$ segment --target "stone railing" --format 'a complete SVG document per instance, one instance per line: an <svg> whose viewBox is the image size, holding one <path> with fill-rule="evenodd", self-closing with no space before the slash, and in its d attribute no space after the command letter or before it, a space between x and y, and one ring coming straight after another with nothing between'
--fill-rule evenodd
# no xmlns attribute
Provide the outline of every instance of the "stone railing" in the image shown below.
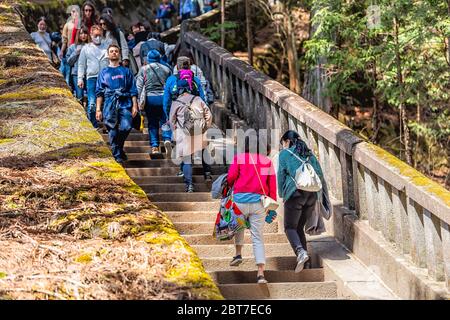
<svg viewBox="0 0 450 320"><path fill-rule="evenodd" d="M450 281L450 192L432 181L384 150L364 140L349 128L282 85L240 60L224 49L195 31L187 31L182 34L183 44L192 50L197 62L211 82L218 98L231 113L246 121L249 127L256 129L279 129L280 133L288 129L295 129L317 154L326 177L332 197L340 201L345 209L362 220L368 220L370 227L381 232L384 238L393 244L405 254L410 254L414 266L427 269L429 278L435 281L445 281L448 289ZM198 26L191 22L186 30L198 30Z"/></svg>

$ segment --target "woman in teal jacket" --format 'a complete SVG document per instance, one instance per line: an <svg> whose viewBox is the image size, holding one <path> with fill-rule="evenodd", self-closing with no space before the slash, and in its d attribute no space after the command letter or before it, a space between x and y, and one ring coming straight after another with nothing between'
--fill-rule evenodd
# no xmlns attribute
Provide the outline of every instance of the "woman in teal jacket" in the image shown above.
<svg viewBox="0 0 450 320"><path fill-rule="evenodd" d="M278 191L284 202L284 222L285 232L293 250L297 257L297 265L294 272L300 272L303 268L305 262L309 260L307 249L306 237L304 228L306 223L313 212L318 197L317 192L310 192L297 189L296 184L294 179L296 171L300 166L302 162L295 156L290 152L292 152L303 160L309 162L313 167L322 182L324 182L323 173L317 159L313 154L304 141L302 141L298 133L292 130L288 130L281 138L280 142L284 149L280 152L277 178L278 180Z"/></svg>

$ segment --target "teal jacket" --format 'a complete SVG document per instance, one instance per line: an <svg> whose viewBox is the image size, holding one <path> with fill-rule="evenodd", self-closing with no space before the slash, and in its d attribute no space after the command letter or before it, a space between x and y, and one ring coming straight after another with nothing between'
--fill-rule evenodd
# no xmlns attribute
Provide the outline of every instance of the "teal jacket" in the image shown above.
<svg viewBox="0 0 450 320"><path fill-rule="evenodd" d="M277 177L278 181L278 192L285 202L294 194L297 189L294 179L296 171L300 166L301 164L300 160L286 150L281 150L279 157L279 161ZM310 164L312 165L319 177L323 185L325 185L323 173L317 158L312 154L309 159ZM289 149L295 153L295 145ZM302 159L306 160L307 159L298 155Z"/></svg>

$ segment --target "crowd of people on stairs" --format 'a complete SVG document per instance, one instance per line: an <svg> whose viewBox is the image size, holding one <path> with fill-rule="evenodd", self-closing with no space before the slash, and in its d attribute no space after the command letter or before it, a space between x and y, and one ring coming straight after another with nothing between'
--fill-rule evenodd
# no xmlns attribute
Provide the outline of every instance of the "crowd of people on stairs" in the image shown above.
<svg viewBox="0 0 450 320"><path fill-rule="evenodd" d="M160 34L151 30L140 22L133 25L128 35L116 25L112 8L104 8L99 16L92 1L86 1L81 8L75 5L69 7L70 16L62 30L62 36L56 32L48 34L46 19L41 17L37 22L38 31L30 35L53 64L57 65L78 101L85 107L87 117L95 128L101 132L107 132L113 156L118 163L123 164L128 158L124 150L124 144L136 121L145 113L148 123L150 157L161 153L160 140L164 145L167 159L177 159L180 163L179 177L183 177L187 193L195 192L193 180L193 160L201 159L205 181L212 181L212 167L205 158L207 143L206 134L213 121L210 106L214 100L214 94L210 84L188 48L180 49L161 41ZM231 190L229 197L248 223L252 240L258 283L267 283L264 273L266 263L263 232L265 223L271 223L276 217L277 199L282 198L284 203L284 227L287 238L297 259L295 272L300 272L308 262L309 258L305 233L318 234L324 232L323 218L328 219L332 210L324 175L317 159L296 131L288 130L280 139L280 152L258 153L260 143L251 143L247 136L244 149L234 157L224 180ZM176 13L180 19L187 19L215 8L217 1L201 1L202 7L197 0L181 0L177 10L169 0L163 0L157 10L156 22L163 31L172 26L172 18ZM244 243L244 233L241 228L234 235L236 253L230 263L231 267L242 264L242 250Z"/></svg>

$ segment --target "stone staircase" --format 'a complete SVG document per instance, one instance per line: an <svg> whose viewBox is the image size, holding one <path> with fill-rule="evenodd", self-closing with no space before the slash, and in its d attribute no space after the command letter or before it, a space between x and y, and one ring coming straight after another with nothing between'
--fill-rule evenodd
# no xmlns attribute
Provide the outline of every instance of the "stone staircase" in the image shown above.
<svg viewBox="0 0 450 320"><path fill-rule="evenodd" d="M381 284L381 293L370 293L365 296L346 289L347 282L339 273L339 268L350 277L356 266L369 278L373 279L373 274L364 267L330 236L311 237L308 248L311 258L308 268L299 273L294 273L296 259L279 222L264 225L266 260L266 277L268 284L256 284L256 267L253 255L250 234L246 231L243 253L243 263L238 267L230 267L229 263L234 253L233 241L219 242L212 237L214 223L219 205L218 200L212 199L209 192L211 185L204 180L201 165L194 165L193 176L196 193L186 194L182 177L176 177L180 167L164 157L165 149L161 148L162 154L150 156L147 129L142 133L133 131L125 143L125 151L129 157L124 166L128 174L147 194L149 199L170 217L179 232L196 251L203 262L205 268L215 281L226 299L301 299L396 298ZM345 262L336 268L327 269L326 256L332 250L332 259ZM228 170L225 166L212 165L213 179ZM107 135L103 135L106 142Z"/></svg>

